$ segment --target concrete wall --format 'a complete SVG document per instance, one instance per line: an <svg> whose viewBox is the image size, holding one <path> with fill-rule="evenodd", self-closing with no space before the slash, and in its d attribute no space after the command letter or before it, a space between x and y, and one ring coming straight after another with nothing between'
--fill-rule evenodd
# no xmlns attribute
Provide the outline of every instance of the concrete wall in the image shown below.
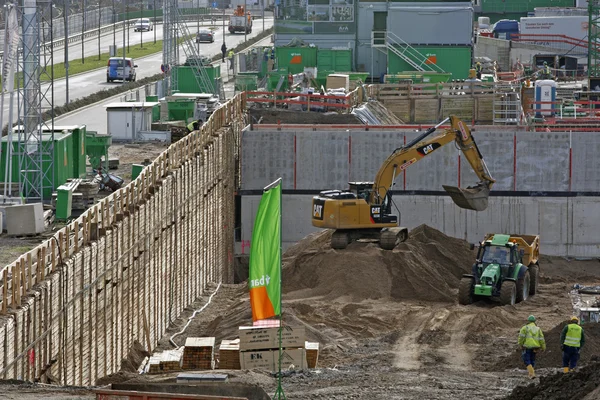
<svg viewBox="0 0 600 400"><path fill-rule="evenodd" d="M493 191L506 191L506 197L491 197L489 208L484 212L477 213L458 209L447 196L425 196L409 195L411 191L443 191L442 184L468 186L479 181L461 152L451 144L439 149L405 171L395 182L396 201L402 213L402 224L411 228L423 223L433 226L452 236L462 237L474 241L488 231L541 234L545 254L577 256L600 256L600 235L596 232L600 221L599 197L577 197L578 192L600 192L600 158L600 136L591 132L560 133L528 132L482 126L473 131L481 152L496 182ZM316 193L323 189L347 188L347 181L372 181L382 163L392 151L420 134L414 131L352 130L345 129L322 131L284 129L280 131L245 131L242 140L241 190L242 196L242 241L236 248L237 254L248 253L254 216L260 196L254 193L279 177L283 177L283 189ZM311 194L285 194L284 199L284 242L289 246L315 230L311 224ZM563 193L569 197L515 197L510 194L514 192Z"/></svg>
<svg viewBox="0 0 600 400"><path fill-rule="evenodd" d="M490 197L488 210L481 212L477 212L460 209L446 196L400 195L393 198L401 213L401 225L411 229L423 224L431 226L450 236L462 238L474 243L481 239L486 233L495 232L529 234L540 234L542 254L575 257L600 257L600 233L598 229L600 212L600 197ZM320 230L311 225L311 207L312 195L283 194L283 248L287 248L311 233ZM260 199L260 195L242 195L242 242L236 244L236 253L248 255L251 242L252 227Z"/></svg>
<svg viewBox="0 0 600 400"><path fill-rule="evenodd" d="M117 372L135 340L149 350L153 350L170 325L190 303L203 294L208 282L233 282L234 194L235 154L241 131L242 97L238 96L216 111L201 129L169 147L130 184L104 199L57 233L54 237L1 270L0 327L0 375L3 379L50 380L65 385L93 386L98 378Z"/></svg>
<svg viewBox="0 0 600 400"><path fill-rule="evenodd" d="M242 140L241 190L260 190L275 179L283 177L283 189L316 191L335 188L347 188L347 181L372 181L382 163L394 150L418 135L416 131L354 130L339 129L338 131L286 130L245 131ZM539 191L554 192L600 192L600 177L597 172L600 167L600 136L591 132L560 133L528 132L482 126L475 129L474 135L490 171L497 182L493 190ZM394 190L419 190L442 191L442 184L459 184L465 186L476 183L477 179L463 155L452 143L432 153L410 168L396 180Z"/></svg>

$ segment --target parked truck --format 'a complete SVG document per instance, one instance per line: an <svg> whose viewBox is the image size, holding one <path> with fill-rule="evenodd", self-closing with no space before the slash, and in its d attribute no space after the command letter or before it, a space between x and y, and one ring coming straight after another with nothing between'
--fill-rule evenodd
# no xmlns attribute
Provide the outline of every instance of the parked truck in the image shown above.
<svg viewBox="0 0 600 400"><path fill-rule="evenodd" d="M238 5L234 12L232 16L230 16L228 29L230 33L243 32L248 33L252 33L252 18L250 12L245 12L244 6Z"/></svg>
<svg viewBox="0 0 600 400"><path fill-rule="evenodd" d="M500 234L487 234L484 239L479 245L476 260L472 267L472 273L463 275L459 287L458 300L460 304L466 305L485 298L498 297L503 305L512 305L526 300L537 292L539 279L539 236L535 235Z"/></svg>

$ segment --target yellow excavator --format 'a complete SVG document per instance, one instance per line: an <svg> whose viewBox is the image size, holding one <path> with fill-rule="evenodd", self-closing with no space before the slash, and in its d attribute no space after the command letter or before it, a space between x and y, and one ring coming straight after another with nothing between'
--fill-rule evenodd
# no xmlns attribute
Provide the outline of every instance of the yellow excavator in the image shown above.
<svg viewBox="0 0 600 400"><path fill-rule="evenodd" d="M331 247L335 249L343 249L353 241L365 238L378 240L382 249L390 250L408 238L408 229L399 225L398 217L392 213L392 189L395 179L405 170L444 145L454 141L458 148L462 151L480 180L475 186L464 188L442 185L455 204L464 209L482 211L487 208L489 193L495 181L492 177L484 161L470 130L463 121L453 115L424 132L409 143L393 151L380 167L374 182L349 182L349 190L331 190L323 191L313 198L312 224L316 227L335 230L331 240ZM431 136L437 129L449 121L451 127L436 135Z"/></svg>

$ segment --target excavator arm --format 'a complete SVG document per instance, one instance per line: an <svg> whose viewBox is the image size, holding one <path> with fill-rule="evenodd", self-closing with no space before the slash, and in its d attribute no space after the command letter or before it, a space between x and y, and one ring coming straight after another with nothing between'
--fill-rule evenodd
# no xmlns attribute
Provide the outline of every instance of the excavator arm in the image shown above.
<svg viewBox="0 0 600 400"><path fill-rule="evenodd" d="M470 130L463 121L453 115L429 129L407 144L394 150L391 155L387 158L378 172L371 191L369 200L370 204L382 204L398 175L411 166L441 147L453 141L463 153L480 180L475 186L464 189L457 187L443 185L444 189L448 192L455 203L461 208L479 211L486 210L490 190L495 181L492 177L484 161ZM449 121L451 127L432 137L437 128Z"/></svg>

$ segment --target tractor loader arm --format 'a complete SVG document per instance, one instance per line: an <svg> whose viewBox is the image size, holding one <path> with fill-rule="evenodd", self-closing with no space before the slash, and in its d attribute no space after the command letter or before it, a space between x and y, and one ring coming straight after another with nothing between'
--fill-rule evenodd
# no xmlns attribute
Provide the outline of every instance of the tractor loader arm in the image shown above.
<svg viewBox="0 0 600 400"><path fill-rule="evenodd" d="M484 161L470 130L463 121L453 115L429 129L415 139L403 146L394 150L382 165L376 176L369 199L371 204L381 204L387 193L392 187L394 181L400 173L437 149L449 143L454 141L459 149L463 152L469 163L480 180L476 185L465 189L443 185L444 189L448 192L455 203L461 208L479 211L486 210L490 190L495 181L492 177ZM431 136L439 127L449 121L451 127L432 137Z"/></svg>

